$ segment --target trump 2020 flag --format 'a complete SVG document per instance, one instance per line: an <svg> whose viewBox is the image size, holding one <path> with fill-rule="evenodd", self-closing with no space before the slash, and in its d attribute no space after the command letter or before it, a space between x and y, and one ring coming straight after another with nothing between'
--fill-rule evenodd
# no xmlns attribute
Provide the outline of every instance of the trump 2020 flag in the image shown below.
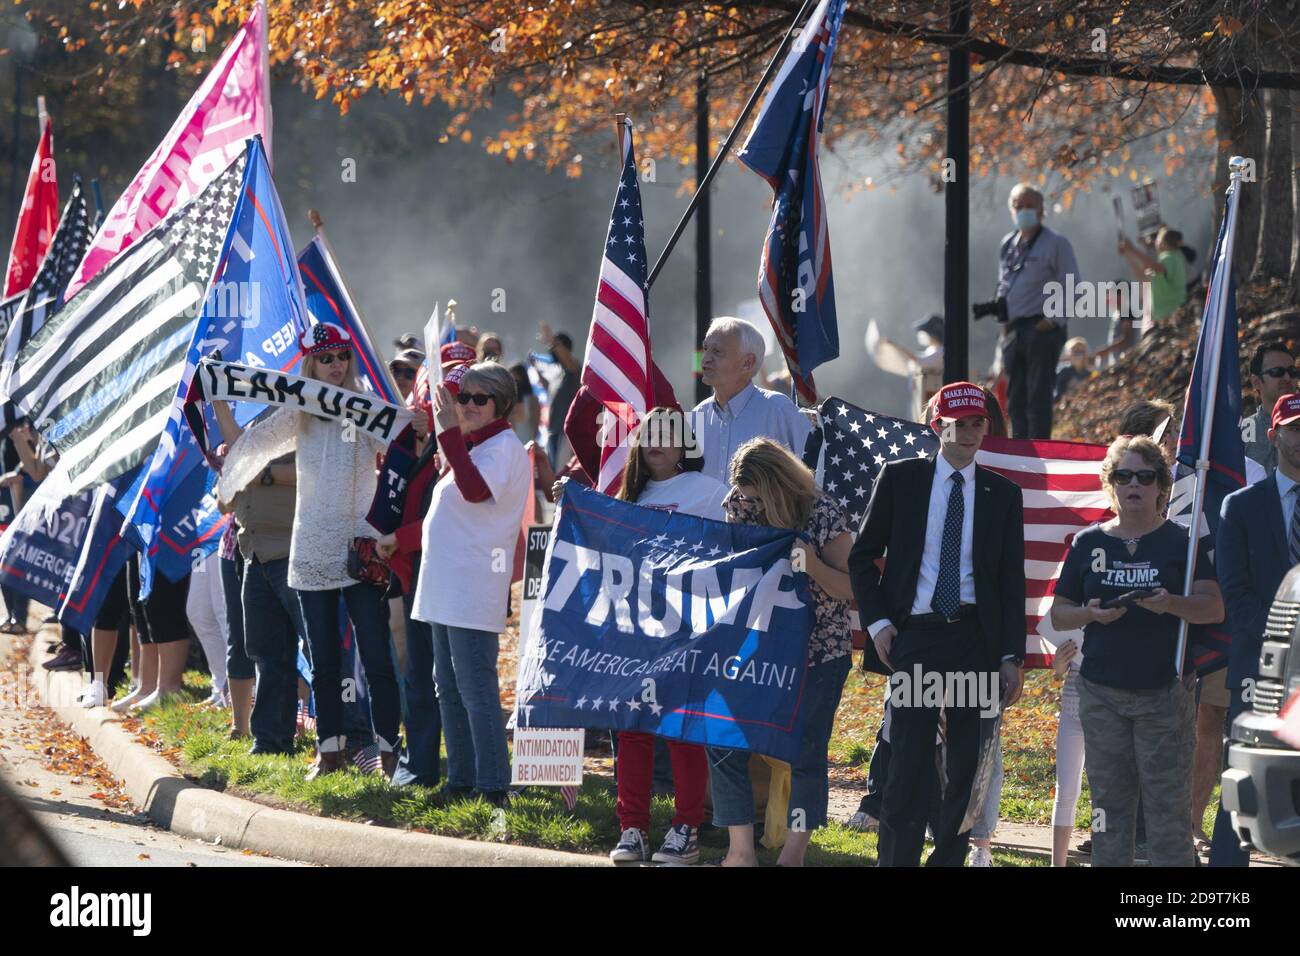
<svg viewBox="0 0 1300 956"><path fill-rule="evenodd" d="M542 593L527 646L521 651L516 698L516 726L636 730L695 743L745 749L792 761L799 752L807 645L815 616L805 574L794 572L789 558L795 535L782 529L717 522L681 513L644 508L568 483L543 569Z"/></svg>
<svg viewBox="0 0 1300 956"><path fill-rule="evenodd" d="M1246 485L1245 449L1239 427L1241 416L1241 393L1235 289L1229 257L1229 224L1235 225L1235 205L1240 201L1239 185L1229 194L1213 260L1214 264L1191 375L1186 392L1178 448L1179 471L1169 506L1169 518L1187 527L1196 527L1201 537L1208 535L1211 550L1224 497ZM1230 636L1221 624L1189 627L1190 657L1198 673L1203 675L1226 666ZM1208 428L1209 433L1208 468L1205 474L1204 500L1200 515L1194 514L1195 466ZM1227 283L1223 309L1217 308L1223 283ZM1211 404L1211 382L1217 382Z"/></svg>
<svg viewBox="0 0 1300 956"><path fill-rule="evenodd" d="M223 254L191 340L161 440L138 480L120 496L116 506L135 536L131 539L141 550L142 594L150 593L154 568L161 567L169 578L176 579L216 548L224 521L211 492L215 480L195 435L183 418L186 400L199 358L217 351L229 359L278 370L295 367L299 357L298 338L305 327L306 313L290 235L261 141L256 137L248 141L242 179L232 185L233 209L226 232L215 231L210 241ZM246 426L264 407L240 402L234 411L237 422ZM218 434L209 408L203 405L208 433ZM163 520L169 511L177 517L171 523Z"/></svg>
<svg viewBox="0 0 1300 956"><path fill-rule="evenodd" d="M759 296L781 346L796 389L810 402L817 398L812 370L839 355L829 235L819 167L819 142L835 46L844 13L845 0L821 0L793 45L737 158L768 181L774 192L772 214L761 254L758 282Z"/></svg>

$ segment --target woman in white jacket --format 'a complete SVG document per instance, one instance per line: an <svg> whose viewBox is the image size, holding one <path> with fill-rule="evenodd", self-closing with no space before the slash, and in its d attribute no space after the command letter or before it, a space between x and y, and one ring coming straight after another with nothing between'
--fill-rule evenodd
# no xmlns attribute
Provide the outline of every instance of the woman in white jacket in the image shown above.
<svg viewBox="0 0 1300 956"><path fill-rule="evenodd" d="M372 725L386 775L395 770L400 717L399 697L391 655L383 588L354 580L346 573L349 544L355 536L380 537L366 519L376 487L376 455L384 446L360 429L291 408L281 408L241 433L228 404L218 401L213 407L225 441L230 446L220 484L220 499L226 502L253 480L260 480L271 460L294 451L297 475L296 514L291 537L288 582L298 595L312 656L312 684L317 718L318 758L309 777L346 767L347 740L342 732L344 691L341 672L340 605L345 604L368 684ZM303 333L301 375L360 392L350 335L337 326L321 322Z"/></svg>

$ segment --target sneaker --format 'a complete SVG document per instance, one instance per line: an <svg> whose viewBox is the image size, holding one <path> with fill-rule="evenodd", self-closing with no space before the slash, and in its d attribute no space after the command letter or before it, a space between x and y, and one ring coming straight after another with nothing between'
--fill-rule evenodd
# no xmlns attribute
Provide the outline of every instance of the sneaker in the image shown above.
<svg viewBox="0 0 1300 956"><path fill-rule="evenodd" d="M82 667L81 653L65 645L60 648L56 655L41 665L46 669L51 671L78 670Z"/></svg>
<svg viewBox="0 0 1300 956"><path fill-rule="evenodd" d="M646 862L648 858L645 835L639 828L628 828L623 831L618 844L609 854L612 862L621 863Z"/></svg>
<svg viewBox="0 0 1300 956"><path fill-rule="evenodd" d="M684 824L679 824L670 828L665 836L662 846L652 857L653 862L680 865L692 865L699 861L699 849L697 836L698 828Z"/></svg>
<svg viewBox="0 0 1300 956"><path fill-rule="evenodd" d="M107 696L105 688L102 683L95 681L87 689L83 694L80 702L83 707L92 708L105 706L107 702Z"/></svg>
<svg viewBox="0 0 1300 956"><path fill-rule="evenodd" d="M987 847L973 846L967 861L967 867L993 867L991 849Z"/></svg>
<svg viewBox="0 0 1300 956"><path fill-rule="evenodd" d="M851 816L846 825L850 829L861 832L875 832L879 830L879 820L868 813L864 811L857 811Z"/></svg>

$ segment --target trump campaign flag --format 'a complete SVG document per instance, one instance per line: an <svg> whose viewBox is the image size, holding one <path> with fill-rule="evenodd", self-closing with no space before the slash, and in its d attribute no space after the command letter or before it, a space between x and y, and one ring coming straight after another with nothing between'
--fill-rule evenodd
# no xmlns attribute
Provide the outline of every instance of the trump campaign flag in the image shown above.
<svg viewBox="0 0 1300 956"><path fill-rule="evenodd" d="M1186 391L1177 454L1179 470L1169 508L1169 518L1198 532L1192 535L1193 542L1208 535L1211 552L1224 497L1246 485L1246 456L1239 424L1241 417L1241 388L1238 349L1238 327L1231 262L1232 240L1241 188L1239 181L1229 193L1213 259L1213 267L1192 372ZM1230 635L1221 624L1189 627L1190 657L1198 673L1204 675L1226 666ZM1192 575L1196 548L1189 548L1188 575ZM1202 477L1195 472L1199 458L1208 463Z"/></svg>
<svg viewBox="0 0 1300 956"><path fill-rule="evenodd" d="M806 575L793 570L789 557L796 536L782 529L721 522L633 505L568 482L545 559L541 594L526 647L520 651L515 717L517 727L595 728L642 731L695 743L745 749L792 761L799 753L808 640L815 617Z"/></svg>
<svg viewBox="0 0 1300 956"><path fill-rule="evenodd" d="M169 213L197 196L243 152L246 138L259 134L269 142L271 124L269 79L266 67L266 10L260 1L212 68L163 139L110 210L67 290L69 299L106 266L164 219Z"/></svg>
<svg viewBox="0 0 1300 956"><path fill-rule="evenodd" d="M812 370L839 355L829 236L819 168L818 148L835 46L844 13L845 0L821 0L792 46L738 156L739 160L767 180L774 193L772 213L760 260L758 288L760 299L781 346L796 389L810 401L816 401Z"/></svg>
<svg viewBox="0 0 1300 956"><path fill-rule="evenodd" d="M10 250L3 293L6 298L24 292L32 284L54 234L59 215L57 172L53 156L52 125L48 116L41 113L41 134L36 153L33 158Z"/></svg>

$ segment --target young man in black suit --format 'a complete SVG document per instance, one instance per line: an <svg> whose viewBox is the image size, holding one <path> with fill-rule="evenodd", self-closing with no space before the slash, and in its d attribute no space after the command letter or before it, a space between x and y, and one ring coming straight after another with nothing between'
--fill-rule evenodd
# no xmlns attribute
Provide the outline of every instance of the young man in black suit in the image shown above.
<svg viewBox="0 0 1300 956"><path fill-rule="evenodd" d="M892 758L881 810L879 853L880 866L919 866L926 828L927 787L934 775L939 705L921 690L938 676L946 693L947 761L942 806L934 833L935 847L926 865L963 865L970 831L960 832L978 762L981 710L1011 706L1019 696L1025 639L1024 527L1022 493L1013 482L973 462L990 425L986 395L979 386L960 381L943 387L936 398L932 426L940 436L940 451L934 460L921 458L887 463L878 476L848 567L854 594L872 641L866 649L868 668L891 674ZM970 687L998 688L993 700L971 700ZM883 576L875 561L886 558Z"/></svg>

